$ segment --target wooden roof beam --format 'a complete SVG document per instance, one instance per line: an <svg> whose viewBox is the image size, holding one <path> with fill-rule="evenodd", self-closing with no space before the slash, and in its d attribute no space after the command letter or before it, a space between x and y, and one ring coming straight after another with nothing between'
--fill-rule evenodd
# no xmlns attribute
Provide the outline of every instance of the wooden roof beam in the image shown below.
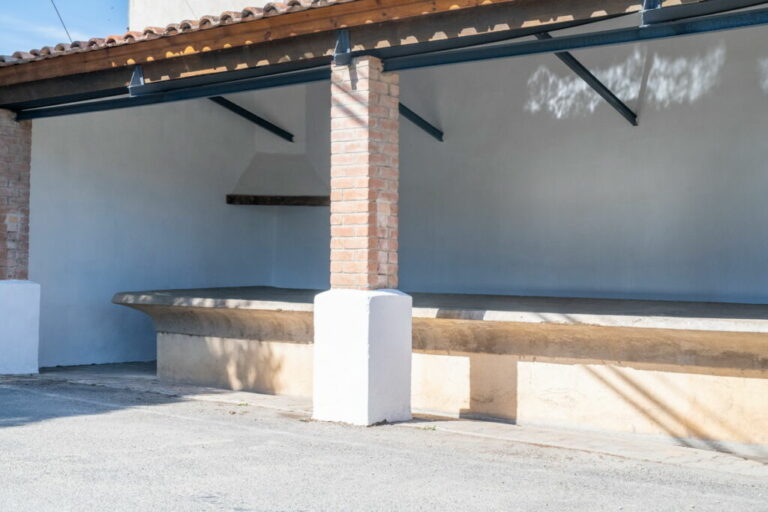
<svg viewBox="0 0 768 512"><path fill-rule="evenodd" d="M408 24L398 24L389 38L378 41L380 45L402 44L410 40L418 41L457 37L465 33L481 33L493 30L501 30L570 19L578 19L639 9L639 0L386 0L360 0L355 2L335 5L186 33L95 50L66 54L23 64L0 67L0 87L10 85L120 68L137 64L147 64L183 59L189 64L189 58L213 52L245 48L267 42L289 41L298 36L327 33L342 28L364 28L367 33L373 24L407 20L421 20L418 33L408 33ZM204 71L192 66L187 68L187 74ZM450 15L451 24L444 26L445 19L440 14ZM243 62L235 65L246 67L253 66L252 62ZM352 29L353 44L357 44Z"/></svg>

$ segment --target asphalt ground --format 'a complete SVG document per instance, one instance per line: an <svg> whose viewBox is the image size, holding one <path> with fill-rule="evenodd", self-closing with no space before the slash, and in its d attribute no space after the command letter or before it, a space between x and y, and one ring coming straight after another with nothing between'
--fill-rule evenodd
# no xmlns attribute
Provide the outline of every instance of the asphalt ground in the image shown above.
<svg viewBox="0 0 768 512"><path fill-rule="evenodd" d="M505 510L663 511L667 510L768 511L768 481L760 477L733 474L713 468L691 468L566 449L536 446L504 440L460 435L435 429L428 423L406 427L389 425L367 428L309 421L305 414L236 403L194 400L158 393L37 378L0 378L0 511L230 510L235 511L394 510Z"/></svg>

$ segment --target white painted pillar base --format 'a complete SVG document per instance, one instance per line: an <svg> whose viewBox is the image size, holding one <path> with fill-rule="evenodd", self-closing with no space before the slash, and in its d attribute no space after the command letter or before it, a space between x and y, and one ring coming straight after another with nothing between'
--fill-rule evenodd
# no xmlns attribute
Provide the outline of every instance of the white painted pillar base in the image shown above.
<svg viewBox="0 0 768 512"><path fill-rule="evenodd" d="M372 425L376 423L406 421L411 419L411 368L412 338L411 334L412 300L410 296L396 290L369 290L335 289L319 294L315 299L314 383L313 418L317 420L349 423L357 425Z"/></svg>
<svg viewBox="0 0 768 512"><path fill-rule="evenodd" d="M0 282L0 374L37 374L39 369L38 362L40 303L40 285L30 281L5 280Z"/></svg>

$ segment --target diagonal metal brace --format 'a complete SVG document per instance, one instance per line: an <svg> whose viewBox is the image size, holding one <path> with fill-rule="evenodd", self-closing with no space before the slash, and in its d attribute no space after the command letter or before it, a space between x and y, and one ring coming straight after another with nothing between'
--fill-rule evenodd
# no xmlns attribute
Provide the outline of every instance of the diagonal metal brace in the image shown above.
<svg viewBox="0 0 768 512"><path fill-rule="evenodd" d="M438 141L444 141L444 135L443 131L437 128L411 109L399 102L399 114L410 121L430 135Z"/></svg>
<svg viewBox="0 0 768 512"><path fill-rule="evenodd" d="M630 108L609 89L569 52L556 52L554 55L580 77L628 121L634 126L638 126L637 116ZM548 32L543 32L535 35L539 40L552 39L552 36Z"/></svg>
<svg viewBox="0 0 768 512"><path fill-rule="evenodd" d="M208 98L213 102L250 121L278 136L290 142L294 142L294 135L287 131L253 113L248 110L225 98L220 96L216 96Z"/></svg>

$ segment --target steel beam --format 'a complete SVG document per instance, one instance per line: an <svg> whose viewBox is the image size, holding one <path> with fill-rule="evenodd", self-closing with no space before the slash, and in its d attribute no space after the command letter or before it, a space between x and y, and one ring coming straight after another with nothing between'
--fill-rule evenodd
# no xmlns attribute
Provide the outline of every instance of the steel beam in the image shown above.
<svg viewBox="0 0 768 512"><path fill-rule="evenodd" d="M220 96L215 96L208 98L213 102L248 120L270 132L281 138L290 142L294 142L294 135L261 117L225 98Z"/></svg>
<svg viewBox="0 0 768 512"><path fill-rule="evenodd" d="M330 57L322 57L310 60L291 62L259 67L164 81L147 82L139 88L133 87L131 95L136 96L165 91L171 89L192 87L246 79L281 72L296 71L324 65L332 61ZM384 59L402 56L453 49L464 48L510 40L530 36L540 31L542 27L526 27L469 36L465 36L426 43L414 43L362 51L352 52L351 56L371 55ZM2 104L0 108L12 110L21 110L103 98L128 94L128 87L122 86L112 88L87 92L53 96L31 100ZM617 14L580 20L547 24L548 31L553 31L577 27L629 15L628 13Z"/></svg>
<svg viewBox="0 0 768 512"><path fill-rule="evenodd" d="M568 52L556 52L554 55L559 59L590 86L594 90L610 105L632 125L637 127L637 116L634 112L579 61ZM535 35L539 40L548 40L553 38L550 34L545 32Z"/></svg>
<svg viewBox="0 0 768 512"><path fill-rule="evenodd" d="M768 24L768 9L755 9L744 12L719 14L646 26L624 28L524 42L473 47L444 51L445 45L444 41L418 43L417 54L384 57L384 70L389 71L536 54L565 52L571 50L612 45L762 25ZM133 90L135 97L121 98L77 104L22 110L17 113L17 119L30 119L108 110L204 97L218 96L236 92L325 80L330 78L330 57L326 59L317 59L310 63L293 63L205 76L149 83ZM375 55L381 50L356 53ZM276 72L285 68L301 70L288 72Z"/></svg>
<svg viewBox="0 0 768 512"><path fill-rule="evenodd" d="M403 104L399 102L399 113L404 117L423 130L434 138L439 141L444 141L444 133L439 129L427 121L418 114Z"/></svg>
<svg viewBox="0 0 768 512"><path fill-rule="evenodd" d="M746 8L768 3L766 0L707 0L693 3L677 5L666 7L652 8L643 13L643 23L649 25L714 14Z"/></svg>
<svg viewBox="0 0 768 512"><path fill-rule="evenodd" d="M141 84L138 78L143 74L135 68L131 76L132 87L123 87L106 92L98 91L9 105L2 107L19 112L17 116L19 120L101 111L147 105L173 100L162 100L158 97L151 99L137 99L143 97L180 90L234 83L243 85L244 81L280 73L319 69L333 60L329 57L296 62L291 62L256 68L246 69L179 79L152 82ZM454 49L467 48L531 36L540 31L542 27L528 27L424 43L416 43L364 51L352 52L351 56L373 55L383 59ZM550 30L561 30L599 22L627 15L623 13L582 20L561 22L547 25ZM39 108L126 94L136 99L123 98L81 105L68 105L64 108L58 109L53 108L44 110Z"/></svg>
<svg viewBox="0 0 768 512"><path fill-rule="evenodd" d="M175 89L130 97L126 97L100 101L17 111L17 120L22 120L103 111L199 98L204 98L238 92L284 86L319 81L330 80L330 69L326 66L322 68L314 68L302 71L275 74L220 84L212 84L195 87Z"/></svg>
<svg viewBox="0 0 768 512"><path fill-rule="evenodd" d="M233 86L232 92L240 92L244 90L249 90L249 83L260 83L296 72L309 72L327 67L331 61L330 57L283 63L273 65L218 73L178 79L156 81L131 89L131 96L141 96L182 91L200 90L204 87L210 87L214 93L206 96L211 96L225 94L217 91L216 87L225 86Z"/></svg>
<svg viewBox="0 0 768 512"><path fill-rule="evenodd" d="M698 34L768 24L768 9L756 9L750 11L709 16L688 20L681 20L655 25L632 27L553 38L549 40L540 40L465 49L443 52L393 58L384 62L385 71L400 70L527 55L550 53L651 40L693 34Z"/></svg>
<svg viewBox="0 0 768 512"><path fill-rule="evenodd" d="M102 89L102 90L47 97L19 102L0 105L0 108L15 111L65 104L117 96L128 94L128 87L120 87L118 88Z"/></svg>

